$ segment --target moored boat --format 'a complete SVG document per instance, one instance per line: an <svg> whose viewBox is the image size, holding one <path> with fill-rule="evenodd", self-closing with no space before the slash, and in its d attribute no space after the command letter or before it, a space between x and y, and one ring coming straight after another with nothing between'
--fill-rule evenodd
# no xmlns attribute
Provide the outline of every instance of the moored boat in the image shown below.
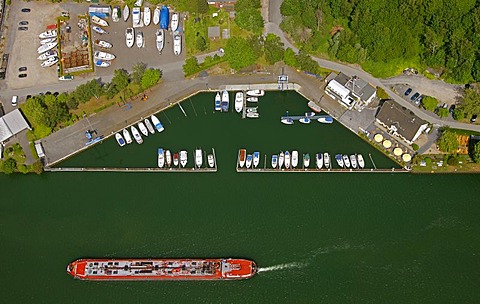
<svg viewBox="0 0 480 304"><path fill-rule="evenodd" d="M316 120L320 123L330 124L333 123L333 118L330 116L327 115L320 117Z"/></svg>
<svg viewBox="0 0 480 304"><path fill-rule="evenodd" d="M165 154L163 149L162 148L158 148L158 153L157 153L158 155L157 160L158 158L157 163L159 168L163 168L165 163Z"/></svg>
<svg viewBox="0 0 480 304"><path fill-rule="evenodd" d="M357 167L357 160L355 155L353 154L351 155L350 156L350 162L353 169L356 169Z"/></svg>
<svg viewBox="0 0 480 304"><path fill-rule="evenodd" d="M107 34L108 32L102 28L98 26L92 26L92 28L96 33L101 34Z"/></svg>
<svg viewBox="0 0 480 304"><path fill-rule="evenodd" d="M215 167L214 166L214 158L213 154L208 154L207 157L208 166L211 168Z"/></svg>
<svg viewBox="0 0 480 304"><path fill-rule="evenodd" d="M57 36L57 31L55 30L48 30L44 32L43 31L40 35L39 33L39 38L42 39L52 38Z"/></svg>
<svg viewBox="0 0 480 304"><path fill-rule="evenodd" d="M249 102L258 102L258 97L248 97L245 99Z"/></svg>
<svg viewBox="0 0 480 304"><path fill-rule="evenodd" d="M323 155L324 164L325 168L330 169L331 165L330 158L330 156L326 151Z"/></svg>
<svg viewBox="0 0 480 304"><path fill-rule="evenodd" d="M185 167L188 161L188 155L187 151L183 150L181 151L180 151L179 155L180 159L180 163L181 167Z"/></svg>
<svg viewBox="0 0 480 304"><path fill-rule="evenodd" d="M171 28L172 32L173 32L177 31L179 24L179 14L177 13L173 13L172 15L171 24Z"/></svg>
<svg viewBox="0 0 480 304"><path fill-rule="evenodd" d="M158 25L160 21L160 8L161 7L157 6L154 11L153 18L153 23L154 25Z"/></svg>
<svg viewBox="0 0 480 304"><path fill-rule="evenodd" d="M363 169L365 166L365 164L364 159L362 154L357 154L357 158L359 167Z"/></svg>
<svg viewBox="0 0 480 304"><path fill-rule="evenodd" d="M228 112L229 106L229 94L227 90L224 90L222 94L222 100L221 104L222 112Z"/></svg>
<svg viewBox="0 0 480 304"><path fill-rule="evenodd" d="M46 52L37 57L38 60L42 60L42 61L46 60L51 57L55 57L59 55L58 54L56 50L50 50Z"/></svg>
<svg viewBox="0 0 480 304"><path fill-rule="evenodd" d="M217 111L221 111L222 107L221 109L221 97L220 92L217 92L215 98L215 110Z"/></svg>
<svg viewBox="0 0 480 304"><path fill-rule="evenodd" d="M145 118L144 121L144 123L150 133L153 134L155 133L155 130L152 124L148 118Z"/></svg>
<svg viewBox="0 0 480 304"><path fill-rule="evenodd" d="M305 117L309 117L310 118L316 115L316 113L314 112L305 112Z"/></svg>
<svg viewBox="0 0 480 304"><path fill-rule="evenodd" d="M49 57L45 62L44 60L41 64L41 67L49 67L57 63L58 61L58 57Z"/></svg>
<svg viewBox="0 0 480 304"><path fill-rule="evenodd" d="M103 40L98 40L98 39L94 41L94 44L99 47L106 49L109 49L113 47L113 45L112 44L108 42Z"/></svg>
<svg viewBox="0 0 480 304"><path fill-rule="evenodd" d="M264 96L264 90L250 90L245 93L249 96L252 96L257 97Z"/></svg>
<svg viewBox="0 0 480 304"><path fill-rule="evenodd" d="M240 167L244 167L246 159L246 149L240 149L239 152L239 161L238 159L239 165Z"/></svg>
<svg viewBox="0 0 480 304"><path fill-rule="evenodd" d="M126 146L125 145L126 143L123 137L120 133L116 133L115 136L115 138L120 147Z"/></svg>
<svg viewBox="0 0 480 304"><path fill-rule="evenodd" d="M339 165L339 167L343 168L344 166L344 164L342 154L336 154L335 157L336 160L338 165Z"/></svg>
<svg viewBox="0 0 480 304"><path fill-rule="evenodd" d="M310 118L306 117L303 117L299 119L299 122L305 124L309 124L311 122Z"/></svg>
<svg viewBox="0 0 480 304"><path fill-rule="evenodd" d="M247 112L246 115L247 118L259 118L260 114L257 112Z"/></svg>
<svg viewBox="0 0 480 304"><path fill-rule="evenodd" d="M174 153L173 156L173 164L176 168L179 164L179 155L178 153Z"/></svg>
<svg viewBox="0 0 480 304"><path fill-rule="evenodd" d="M143 140L138 130L135 126L132 125L130 129L131 129L131 132L135 140L138 144L142 144L143 142Z"/></svg>
<svg viewBox="0 0 480 304"><path fill-rule="evenodd" d="M157 29L156 32L156 46L158 51L161 52L163 50L164 46L164 30L162 29Z"/></svg>
<svg viewBox="0 0 480 304"><path fill-rule="evenodd" d="M273 169L277 169L276 168L278 164L278 155L274 154L273 156L272 154L271 164Z"/></svg>
<svg viewBox="0 0 480 304"><path fill-rule="evenodd" d="M141 31L137 31L136 38L136 44L138 48L143 48L145 43L144 42L143 32Z"/></svg>
<svg viewBox="0 0 480 304"><path fill-rule="evenodd" d="M181 52L182 48L182 39L180 35L175 35L173 39L173 47L174 55L179 56Z"/></svg>
<svg viewBox="0 0 480 304"><path fill-rule="evenodd" d="M172 162L172 158L170 150L166 150L165 153L165 158L166 164L169 168L171 166Z"/></svg>
<svg viewBox="0 0 480 304"><path fill-rule="evenodd" d="M149 7L147 5L144 9L143 15L144 25L147 26L150 24L151 20L151 11Z"/></svg>
<svg viewBox="0 0 480 304"><path fill-rule="evenodd" d="M318 169L322 169L324 162L323 158L323 154L321 153L317 153L316 156L316 165Z"/></svg>
<svg viewBox="0 0 480 304"><path fill-rule="evenodd" d="M134 29L132 28L128 28L125 30L126 40L126 44L129 48L133 46L134 44L135 38L134 33Z"/></svg>
<svg viewBox="0 0 480 304"><path fill-rule="evenodd" d="M345 167L346 168L350 168L350 160L348 156L348 154L347 156L346 154L342 156Z"/></svg>
<svg viewBox="0 0 480 304"><path fill-rule="evenodd" d="M237 92L235 96L235 102L234 104L235 110L238 114L239 113L241 112L243 108L244 96L243 92Z"/></svg>
<svg viewBox="0 0 480 304"><path fill-rule="evenodd" d="M91 17L91 21L96 24L100 26L105 26L103 27L109 26L108 22L102 19L95 15L94 15L92 16Z"/></svg>
<svg viewBox="0 0 480 304"><path fill-rule="evenodd" d="M105 52L99 51L95 51L94 54L94 58L97 60L105 60L109 61L115 59L115 55Z"/></svg>
<svg viewBox="0 0 480 304"><path fill-rule="evenodd" d="M120 7L116 6L114 6L112 13L112 21L114 22L118 22L120 19Z"/></svg>
<svg viewBox="0 0 480 304"><path fill-rule="evenodd" d="M95 66L98 67L109 67L111 65L110 62L101 60L96 60L95 62Z"/></svg>
<svg viewBox="0 0 480 304"><path fill-rule="evenodd" d="M294 122L292 118L282 118L281 121L283 124L290 125L294 124Z"/></svg>
<svg viewBox="0 0 480 304"><path fill-rule="evenodd" d="M258 112L258 107L246 107L246 112L249 113L251 112L256 113Z"/></svg>
<svg viewBox="0 0 480 304"><path fill-rule="evenodd" d="M306 154L303 154L303 164L304 168L308 168L310 164L310 156L307 152Z"/></svg>
<svg viewBox="0 0 480 304"><path fill-rule="evenodd" d="M290 167L291 161L291 157L289 151L285 151L284 156L284 161L286 169L289 169Z"/></svg>
<svg viewBox="0 0 480 304"><path fill-rule="evenodd" d="M282 150L279 155L278 161L278 165L279 169L282 169L282 167L284 163L284 153Z"/></svg>
<svg viewBox="0 0 480 304"><path fill-rule="evenodd" d="M140 131L144 136L148 136L149 134L148 130L145 125L141 120L137 125L138 125Z"/></svg>
<svg viewBox="0 0 480 304"><path fill-rule="evenodd" d="M246 168L251 168L253 159L253 156L250 154L249 153L246 157L246 165L245 163Z"/></svg>
<svg viewBox="0 0 480 304"><path fill-rule="evenodd" d="M125 23L128 20L130 12L130 10L128 6L129 5L125 5L124 9L123 10L123 19Z"/></svg>
<svg viewBox="0 0 480 304"><path fill-rule="evenodd" d="M260 160L260 152L256 151L253 154L253 165L255 169L258 165Z"/></svg>
<svg viewBox="0 0 480 304"><path fill-rule="evenodd" d="M130 134L128 130L127 129L123 129L123 137L124 137L127 144L131 144L132 143L132 139Z"/></svg>
<svg viewBox="0 0 480 304"><path fill-rule="evenodd" d="M291 161L292 168L296 168L298 166L299 154L297 150L293 150L292 152L292 156Z"/></svg>
<svg viewBox="0 0 480 304"><path fill-rule="evenodd" d="M202 166L203 162L203 153L201 149L199 148L198 147L195 151L195 164L197 168L200 168Z"/></svg>
<svg viewBox="0 0 480 304"><path fill-rule="evenodd" d="M40 54L48 51L52 49L56 46L57 46L57 41L41 45L37 50L38 53Z"/></svg>
<svg viewBox="0 0 480 304"><path fill-rule="evenodd" d="M164 129L164 128L159 119L154 115L152 115L151 118L152 122L154 126L157 130L159 133L163 131Z"/></svg>

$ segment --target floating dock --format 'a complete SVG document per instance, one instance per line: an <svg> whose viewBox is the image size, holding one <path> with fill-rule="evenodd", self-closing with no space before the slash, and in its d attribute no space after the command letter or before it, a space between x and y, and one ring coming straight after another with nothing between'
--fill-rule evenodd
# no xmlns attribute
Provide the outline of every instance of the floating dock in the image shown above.
<svg viewBox="0 0 480 304"><path fill-rule="evenodd" d="M308 116L302 115L304 116L281 116L281 120L289 118L295 121L295 120L299 120L303 118L307 117L311 120L317 120L319 118L325 118L329 117L334 118L329 115L320 115Z"/></svg>

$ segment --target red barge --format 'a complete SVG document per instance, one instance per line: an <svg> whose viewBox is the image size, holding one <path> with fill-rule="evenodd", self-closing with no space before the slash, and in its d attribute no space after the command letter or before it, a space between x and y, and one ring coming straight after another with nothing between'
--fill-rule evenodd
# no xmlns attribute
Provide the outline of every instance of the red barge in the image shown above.
<svg viewBox="0 0 480 304"><path fill-rule="evenodd" d="M246 279L252 277L256 272L257 268L255 262L244 259L232 259L227 259L80 259L70 263L67 267L67 272L76 279L102 281L147 280L229 280Z"/></svg>

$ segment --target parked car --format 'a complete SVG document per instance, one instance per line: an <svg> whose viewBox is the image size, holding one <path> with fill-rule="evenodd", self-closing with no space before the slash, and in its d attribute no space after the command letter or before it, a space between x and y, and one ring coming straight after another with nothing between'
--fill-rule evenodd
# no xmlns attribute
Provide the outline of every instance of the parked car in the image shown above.
<svg viewBox="0 0 480 304"><path fill-rule="evenodd" d="M19 68L19 72L27 71L27 67L24 66Z"/></svg>
<svg viewBox="0 0 480 304"><path fill-rule="evenodd" d="M22 26L23 27L18 27L18 30L21 31L27 31L28 29L28 27Z"/></svg>
<svg viewBox="0 0 480 304"><path fill-rule="evenodd" d="M28 8L23 8L22 7L21 12L29 12L32 10Z"/></svg>
<svg viewBox="0 0 480 304"><path fill-rule="evenodd" d="M454 104L450 106L449 111L452 115L456 107L456 105Z"/></svg>
<svg viewBox="0 0 480 304"><path fill-rule="evenodd" d="M23 78L27 77L27 74L23 73L18 75L19 78Z"/></svg>
<svg viewBox="0 0 480 304"><path fill-rule="evenodd" d="M420 95L419 97L415 99L414 103L418 106L420 105L423 99L423 95Z"/></svg>
<svg viewBox="0 0 480 304"><path fill-rule="evenodd" d="M29 24L29 22L27 21L20 21L19 24L20 26L24 26Z"/></svg>
<svg viewBox="0 0 480 304"><path fill-rule="evenodd" d="M19 96L15 95L11 97L13 98L12 99L11 103L13 107L16 107L18 103L18 97Z"/></svg>
<svg viewBox="0 0 480 304"><path fill-rule="evenodd" d="M408 88L405 92L405 94L404 92L405 96L407 96L412 92L412 88Z"/></svg>
<svg viewBox="0 0 480 304"><path fill-rule="evenodd" d="M417 91L411 98L411 101L415 101L420 95Z"/></svg>
<svg viewBox="0 0 480 304"><path fill-rule="evenodd" d="M472 117L470 121L473 123L476 122L477 116L477 114L473 114L475 115L472 115Z"/></svg>

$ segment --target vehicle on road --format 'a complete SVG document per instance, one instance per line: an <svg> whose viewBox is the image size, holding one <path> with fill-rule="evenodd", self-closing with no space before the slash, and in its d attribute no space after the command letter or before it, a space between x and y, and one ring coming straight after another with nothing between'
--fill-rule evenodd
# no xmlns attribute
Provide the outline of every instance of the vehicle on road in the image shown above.
<svg viewBox="0 0 480 304"><path fill-rule="evenodd" d="M18 97L19 96L16 95L12 96L12 98L11 103L13 107L16 107L18 103Z"/></svg>
<svg viewBox="0 0 480 304"><path fill-rule="evenodd" d="M409 96L407 95L411 94L412 90L412 88L409 88L405 91L404 95L405 93L405 96Z"/></svg>
<svg viewBox="0 0 480 304"><path fill-rule="evenodd" d="M476 114L474 114L471 119L470 122L471 120L471 123L477 122L476 121L478 115Z"/></svg>
<svg viewBox="0 0 480 304"><path fill-rule="evenodd" d="M23 8L22 7L21 12L29 12L32 10L28 8Z"/></svg>
<svg viewBox="0 0 480 304"><path fill-rule="evenodd" d="M449 111L452 115L456 107L456 105L454 104L450 106Z"/></svg>
<svg viewBox="0 0 480 304"><path fill-rule="evenodd" d="M24 66L19 68L19 72L27 71L27 67Z"/></svg>
<svg viewBox="0 0 480 304"><path fill-rule="evenodd" d="M410 99L412 100L410 101L415 101L420 95L417 91Z"/></svg>
<svg viewBox="0 0 480 304"><path fill-rule="evenodd" d="M19 24L20 26L24 26L29 24L29 22L27 21L20 21Z"/></svg>
<svg viewBox="0 0 480 304"><path fill-rule="evenodd" d="M415 99L414 103L418 106L420 105L422 101L424 96L422 95L419 96L419 97Z"/></svg>
<svg viewBox="0 0 480 304"><path fill-rule="evenodd" d="M17 28L19 29L17 30L22 31L27 31L28 29L28 27L22 26Z"/></svg>
<svg viewBox="0 0 480 304"><path fill-rule="evenodd" d="M18 75L19 78L23 78L27 77L27 74L23 73Z"/></svg>

